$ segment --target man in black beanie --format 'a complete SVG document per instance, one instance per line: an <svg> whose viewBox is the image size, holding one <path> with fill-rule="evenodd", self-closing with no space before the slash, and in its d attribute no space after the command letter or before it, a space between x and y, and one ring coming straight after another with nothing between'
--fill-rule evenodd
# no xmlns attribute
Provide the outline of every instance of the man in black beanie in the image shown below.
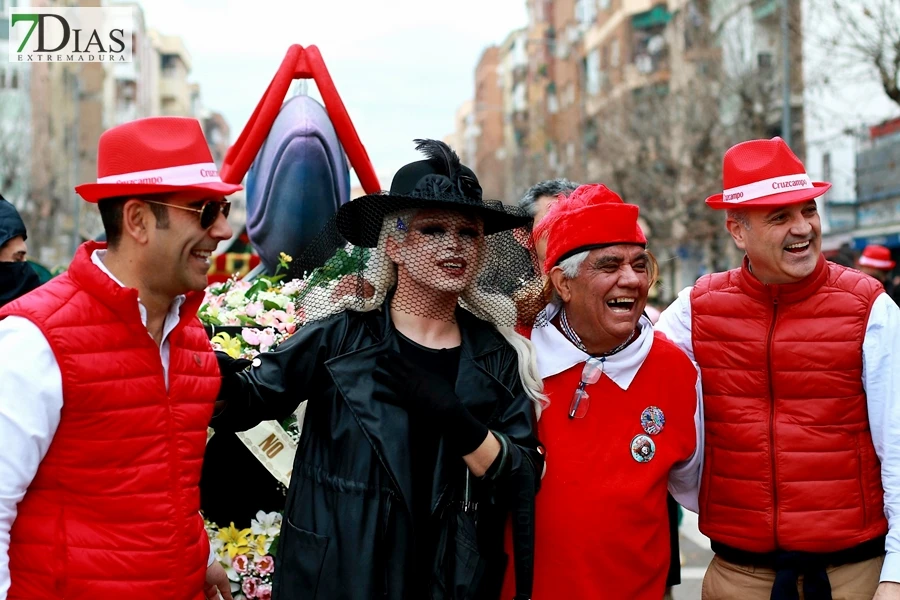
<svg viewBox="0 0 900 600"><path fill-rule="evenodd" d="M26 260L27 252L26 240L27 236L25 225L15 207L0 195L0 307L36 288L41 284L36 272Z"/></svg>

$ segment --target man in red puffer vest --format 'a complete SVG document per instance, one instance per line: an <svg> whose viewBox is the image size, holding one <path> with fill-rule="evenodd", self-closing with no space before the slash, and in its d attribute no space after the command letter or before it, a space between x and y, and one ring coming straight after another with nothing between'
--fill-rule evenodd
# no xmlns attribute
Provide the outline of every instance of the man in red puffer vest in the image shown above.
<svg viewBox="0 0 900 600"><path fill-rule="evenodd" d="M67 273L0 309L0 438L5 449L0 457L0 600L113 600L200 599L221 594L231 600L228 579L211 552L199 510L199 482L208 426L220 383L217 361L197 317L211 254L218 242L231 237L226 196L242 187L221 182L197 120L152 117L116 127L100 136L97 181L75 189L87 202L98 203L109 244L86 243L79 248Z"/></svg>
<svg viewBox="0 0 900 600"><path fill-rule="evenodd" d="M656 326L693 358L701 370L706 434L704 466L699 490L700 530L711 539L715 555L703 582L704 599L740 598L750 600L900 598L900 379L900 312L875 279L825 260L820 254L821 230L815 199L825 193L831 184L810 181L801 162L781 139L747 141L730 149L724 157L724 192L706 199L711 208L727 210L727 230L746 255L740 268L703 277L662 314Z"/></svg>

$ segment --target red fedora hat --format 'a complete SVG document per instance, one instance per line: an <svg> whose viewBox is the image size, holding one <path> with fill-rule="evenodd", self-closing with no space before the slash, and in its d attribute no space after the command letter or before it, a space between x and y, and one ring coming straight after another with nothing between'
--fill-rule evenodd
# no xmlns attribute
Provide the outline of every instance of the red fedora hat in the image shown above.
<svg viewBox="0 0 900 600"><path fill-rule="evenodd" d="M97 182L78 185L75 191L89 202L97 202L104 199L123 196L138 196L176 192L191 196L228 195L242 189L241 185L223 183L220 178L198 121L192 118L178 117L151 117L133 121L111 128L100 136L98 152Z"/></svg>
<svg viewBox="0 0 900 600"><path fill-rule="evenodd" d="M779 136L769 140L752 140L735 145L724 154L723 173L724 192L707 198L706 203L713 209L735 209L758 206L780 206L808 201L826 193L832 184L825 182L811 182L803 164Z"/></svg>
<svg viewBox="0 0 900 600"><path fill-rule="evenodd" d="M896 264L892 257L890 249L884 246L878 245L867 245L863 251L858 261L859 266L867 266L885 271L889 271L893 270Z"/></svg>

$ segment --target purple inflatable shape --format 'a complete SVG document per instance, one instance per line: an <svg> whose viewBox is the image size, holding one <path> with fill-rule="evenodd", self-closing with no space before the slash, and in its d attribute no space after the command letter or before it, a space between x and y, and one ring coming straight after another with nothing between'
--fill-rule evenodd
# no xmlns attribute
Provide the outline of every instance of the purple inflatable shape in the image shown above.
<svg viewBox="0 0 900 600"><path fill-rule="evenodd" d="M247 175L247 229L249 237L267 270L273 273L281 251L298 258L341 205L349 201L350 187L349 170L345 154L325 108L314 99L307 96L295 96L284 104L275 120L268 136Z"/></svg>

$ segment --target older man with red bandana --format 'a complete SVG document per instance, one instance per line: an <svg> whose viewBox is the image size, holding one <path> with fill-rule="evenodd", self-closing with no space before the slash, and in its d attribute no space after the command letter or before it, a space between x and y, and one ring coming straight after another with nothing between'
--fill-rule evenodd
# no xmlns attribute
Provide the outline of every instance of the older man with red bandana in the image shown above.
<svg viewBox="0 0 900 600"><path fill-rule="evenodd" d="M691 497L681 492L696 488L702 451L702 422L697 371L683 352L654 332L651 323L642 313L658 269L638 223L639 210L602 185L584 185L556 203L537 227L534 236L547 239L544 265L554 296L530 332L549 405L542 412L538 427L547 452L547 470L536 505L534 599L628 600L660 600L665 592L670 555L669 524L666 506L666 488L691 509ZM508 576L505 591L513 590Z"/></svg>
<svg viewBox="0 0 900 600"><path fill-rule="evenodd" d="M734 598L753 600L900 598L900 435L900 312L875 279L825 260L820 252L821 228L815 199L825 193L831 184L811 181L800 161L781 139L747 141L730 149L724 157L724 192L706 199L710 208L727 210L726 227L745 257L741 268L704 276L661 315L657 327L696 361L702 375L706 424L706 451L699 496L700 530L710 538L715 555L704 580L703 598L711 600Z"/></svg>

